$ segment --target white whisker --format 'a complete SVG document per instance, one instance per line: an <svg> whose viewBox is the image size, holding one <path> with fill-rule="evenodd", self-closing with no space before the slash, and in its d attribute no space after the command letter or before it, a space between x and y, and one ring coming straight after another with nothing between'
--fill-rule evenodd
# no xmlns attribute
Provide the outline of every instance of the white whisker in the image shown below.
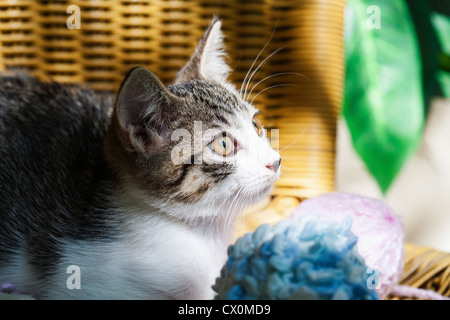
<svg viewBox="0 0 450 320"><path fill-rule="evenodd" d="M287 166L282 165L280 167L282 170L286 170L287 168L287 171L295 171L295 169L287 167Z"/></svg>
<svg viewBox="0 0 450 320"><path fill-rule="evenodd" d="M238 65L239 65L242 55L242 51L240 51L240 54L238 59L235 65L235 66L231 69L236 70Z"/></svg>
<svg viewBox="0 0 450 320"><path fill-rule="evenodd" d="M235 196L232 201L229 208L228 208L227 212L225 216L225 222L224 227L228 227L228 225L229 215L232 214L232 210L234 202L238 199L240 192L244 189L243 185L238 191L235 195Z"/></svg>
<svg viewBox="0 0 450 320"><path fill-rule="evenodd" d="M252 64L247 72L247 73L241 85L240 92L240 96L243 97L243 96L242 92L244 87L246 84L247 78L252 70L252 69L255 64L266 47L268 43L268 41L256 57ZM269 40L270 42L270 39Z"/></svg>
<svg viewBox="0 0 450 320"><path fill-rule="evenodd" d="M240 217L241 218L241 222L244 223L244 219L245 213L244 215L244 210L247 206L247 205L246 201L243 200L247 198L247 194L246 196L245 191L244 189L244 194L242 196L240 200L241 201L239 210L236 211L238 212L237 215L236 219L237 221Z"/></svg>
<svg viewBox="0 0 450 320"><path fill-rule="evenodd" d="M250 73L251 72L253 67L258 60L260 56L270 42L274 34L276 27L278 23L278 19L277 21L271 35L269 39L259 53L253 62L248 71L241 85L240 91L240 95L242 98L242 93L243 87L246 83L247 78Z"/></svg>
<svg viewBox="0 0 450 320"><path fill-rule="evenodd" d="M279 152L280 153L286 149L290 147L298 141L304 134L308 128L304 128L302 132L294 139L294 141L287 146L283 147Z"/></svg>
<svg viewBox="0 0 450 320"><path fill-rule="evenodd" d="M219 206L216 210L214 215L213 218L212 220L211 218L211 226L214 219L216 219L220 213L220 211L223 206L233 195L233 193L232 193L230 194L229 194Z"/></svg>
<svg viewBox="0 0 450 320"><path fill-rule="evenodd" d="M252 88L248 94L248 96L251 96L251 94L256 87L263 82L269 79L277 76L288 75L297 75L305 78L309 80L310 80L308 77L302 74L294 72L280 72L266 77L256 83Z"/></svg>
<svg viewBox="0 0 450 320"><path fill-rule="evenodd" d="M238 214L237 215L236 220L239 220L240 217L242 217L242 221L243 223L243 219L244 213L243 215L244 209L246 206L246 202L243 200L241 200L240 207L238 211L237 209Z"/></svg>
<svg viewBox="0 0 450 320"><path fill-rule="evenodd" d="M293 86L299 88L300 88L299 86L292 84L275 84L277 85L273 85L269 87L265 88L256 94L250 102L251 105L256 98L258 96L265 91L266 91L273 88L287 86Z"/></svg>
<svg viewBox="0 0 450 320"><path fill-rule="evenodd" d="M239 191L238 196L235 198L236 202L230 206L230 212L228 221L225 221L228 229L235 219L236 214L235 212L239 204L242 200L240 197L242 195L240 194L244 188L242 187Z"/></svg>
<svg viewBox="0 0 450 320"><path fill-rule="evenodd" d="M285 47L281 47L272 52L271 54L261 61L261 62L255 70L254 70L249 78L245 87L243 99L247 99L248 97L247 93L248 87L256 72L271 58L277 53Z"/></svg>

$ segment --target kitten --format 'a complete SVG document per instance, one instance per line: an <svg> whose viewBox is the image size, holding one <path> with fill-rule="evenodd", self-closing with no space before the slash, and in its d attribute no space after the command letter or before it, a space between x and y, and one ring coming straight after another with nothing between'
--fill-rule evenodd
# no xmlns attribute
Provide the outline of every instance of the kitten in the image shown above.
<svg viewBox="0 0 450 320"><path fill-rule="evenodd" d="M114 105L108 97L100 98L82 87L42 82L25 74L2 74L0 81L0 281L14 284L20 292L42 299L213 299L212 286L226 258L226 249L231 240L233 222L244 207L267 196L279 175L280 157L271 147L256 116L257 110L241 98L235 88L226 80L229 70L223 59L221 21L214 19L187 65L182 68L173 84L166 88L154 74L142 67L132 69L123 81Z"/></svg>

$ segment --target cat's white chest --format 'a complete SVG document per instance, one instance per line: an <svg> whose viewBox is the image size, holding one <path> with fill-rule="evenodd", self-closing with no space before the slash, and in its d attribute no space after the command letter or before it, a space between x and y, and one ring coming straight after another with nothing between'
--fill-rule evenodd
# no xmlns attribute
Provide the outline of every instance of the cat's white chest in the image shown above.
<svg viewBox="0 0 450 320"><path fill-rule="evenodd" d="M185 299L213 299L212 286L219 275L226 258L226 243L224 243L224 235L219 232L204 232L203 228L188 226L179 222L175 223L165 220L151 219L146 222L135 226L136 230L128 234L127 238L123 240L133 265L129 265L130 274L134 274L136 278L148 279L149 285L153 288L157 288L155 298L161 298L157 295L162 295L166 298Z"/></svg>
<svg viewBox="0 0 450 320"><path fill-rule="evenodd" d="M211 287L220 274L220 270L225 262L227 245L221 232L208 232L188 226L182 223L150 216L139 215L125 222L122 236L117 240L110 243L103 243L94 244L86 242L71 243L66 245L61 263L61 271L52 285L50 296L58 298L103 299L213 299L214 293ZM71 289L67 287L67 281L71 275L65 272L66 268L74 265L79 267L80 288Z"/></svg>

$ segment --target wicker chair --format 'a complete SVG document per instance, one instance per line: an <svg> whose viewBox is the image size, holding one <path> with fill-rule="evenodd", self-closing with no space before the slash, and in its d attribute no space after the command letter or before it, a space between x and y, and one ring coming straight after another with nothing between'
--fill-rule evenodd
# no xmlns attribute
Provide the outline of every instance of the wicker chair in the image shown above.
<svg viewBox="0 0 450 320"><path fill-rule="evenodd" d="M38 76L68 83L86 82L97 91L115 91L127 70L136 65L145 66L157 74L163 82L169 83L183 64L188 60L197 42L215 14L223 20L230 65L234 71L231 79L238 87L242 85L249 69L259 54L257 65L263 60L262 67L254 73L251 88L257 84L249 97L263 112L265 127L280 129L279 141L285 174L281 176L271 198L248 211L244 223L238 226L238 234L252 230L262 223L274 223L289 215L302 199L334 190L335 137L342 96L344 68L343 57L343 13L346 0L252 0L248 1L226 0L156 0L144 1L120 0L64 1L9 0L0 2L0 69L15 67L28 69ZM411 244L405 244L405 271L400 283L433 290L450 297L450 255ZM67 29L66 22L70 14L66 12L69 5L78 5L81 10L81 29Z"/></svg>

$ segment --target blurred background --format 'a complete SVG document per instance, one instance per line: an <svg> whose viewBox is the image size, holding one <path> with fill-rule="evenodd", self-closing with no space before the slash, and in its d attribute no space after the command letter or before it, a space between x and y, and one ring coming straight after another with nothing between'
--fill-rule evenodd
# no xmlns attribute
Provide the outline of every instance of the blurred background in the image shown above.
<svg viewBox="0 0 450 320"><path fill-rule="evenodd" d="M450 51L450 1L416 0L376 1L348 0L345 15L345 39L346 75L343 107L338 129L336 167L336 190L356 193L385 200L401 217L405 226L407 241L450 252Z"/></svg>

